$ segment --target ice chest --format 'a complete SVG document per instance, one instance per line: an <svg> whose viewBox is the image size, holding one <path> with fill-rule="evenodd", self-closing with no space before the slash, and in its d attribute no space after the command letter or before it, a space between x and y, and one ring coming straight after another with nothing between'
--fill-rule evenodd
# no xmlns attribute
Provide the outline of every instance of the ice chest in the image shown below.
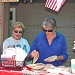
<svg viewBox="0 0 75 75"><path fill-rule="evenodd" d="M4 67L14 67L15 69L16 66L15 55L11 56L5 55L1 55L1 65Z"/></svg>
<svg viewBox="0 0 75 75"><path fill-rule="evenodd" d="M25 60L21 61L16 61L16 58L15 60L16 55L8 56L10 55L1 55L1 65L4 67L10 67L14 68L19 67L23 67L24 61Z"/></svg>
<svg viewBox="0 0 75 75"><path fill-rule="evenodd" d="M25 57L26 59L27 53L25 53L25 51L20 48L6 48L8 49L4 50L3 54L1 56L1 65L4 67L13 67L14 68L19 67L23 67L24 61Z"/></svg>

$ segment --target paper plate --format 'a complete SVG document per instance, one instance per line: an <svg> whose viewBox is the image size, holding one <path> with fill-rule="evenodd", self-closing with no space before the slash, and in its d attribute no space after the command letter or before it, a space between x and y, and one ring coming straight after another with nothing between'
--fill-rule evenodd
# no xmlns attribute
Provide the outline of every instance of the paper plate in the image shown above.
<svg viewBox="0 0 75 75"><path fill-rule="evenodd" d="M27 54L22 48L16 47L15 50L16 48L16 53L19 55L23 55Z"/></svg>
<svg viewBox="0 0 75 75"><path fill-rule="evenodd" d="M8 56L12 55L10 56L15 55L16 55L15 58L16 61L22 61L26 58L27 54L22 48L17 48L19 47L15 48L8 48L4 50L3 54L6 55L10 55Z"/></svg>
<svg viewBox="0 0 75 75"><path fill-rule="evenodd" d="M18 61L22 61L26 58L27 54L22 48L17 47L15 48L17 55L15 56L15 60Z"/></svg>
<svg viewBox="0 0 75 75"><path fill-rule="evenodd" d="M3 53L3 54L8 55L16 55L17 53L15 48L8 48L4 50Z"/></svg>
<svg viewBox="0 0 75 75"><path fill-rule="evenodd" d="M17 54L15 58L16 60L17 61L22 61L26 58L27 54L22 48L18 48L17 46L16 51Z"/></svg>
<svg viewBox="0 0 75 75"><path fill-rule="evenodd" d="M32 64L26 65L29 67L35 70L43 69L45 66L45 64L39 63L35 63L37 64Z"/></svg>
<svg viewBox="0 0 75 75"><path fill-rule="evenodd" d="M57 58L57 56L55 55L50 57L49 57L44 60L44 61L48 61L47 60L51 61L51 62L56 60Z"/></svg>

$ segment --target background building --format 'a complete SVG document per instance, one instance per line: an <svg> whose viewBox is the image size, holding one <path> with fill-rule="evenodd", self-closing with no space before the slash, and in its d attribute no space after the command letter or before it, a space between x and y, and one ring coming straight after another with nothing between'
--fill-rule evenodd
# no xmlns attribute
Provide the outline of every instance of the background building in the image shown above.
<svg viewBox="0 0 75 75"><path fill-rule="evenodd" d="M41 30L42 32L41 24L42 26L42 21L43 21L45 17L54 17L56 19L57 23L57 30L61 32L61 33L65 35L67 43L69 57L67 61L64 65L69 66L70 66L70 60L73 58L75 58L75 53L71 51L73 51L73 48L72 50L73 46L74 42L73 42L75 39L75 0L67 0L60 10L59 12L56 12L52 10L45 8L45 1L47 0L33 0L33 3L32 3L27 0L27 4L26 2L25 4L23 0L18 1L20 2L13 2L11 3L7 2L3 3L3 8L2 8L4 13L3 14L3 22L1 28L2 28L3 26L3 30L1 29L2 34L1 32L0 34L1 34L0 38L1 36L0 40L1 38L1 47L2 47L2 43L7 37L11 36L11 29L12 31L11 27L12 23L17 22L15 21L20 21L24 23L26 27L25 32L23 36L24 37L28 40L30 45L31 45L32 42L36 34L40 32ZM2 53L2 48L1 48L0 52Z"/></svg>

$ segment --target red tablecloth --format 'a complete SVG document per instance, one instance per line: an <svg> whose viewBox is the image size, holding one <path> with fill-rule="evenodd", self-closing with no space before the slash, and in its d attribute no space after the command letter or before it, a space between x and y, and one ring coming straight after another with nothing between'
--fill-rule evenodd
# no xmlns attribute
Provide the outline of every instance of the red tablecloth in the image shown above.
<svg viewBox="0 0 75 75"><path fill-rule="evenodd" d="M23 68L5 68L1 66L1 63L0 65L0 75L23 75L22 71L21 73L22 69Z"/></svg>
<svg viewBox="0 0 75 75"><path fill-rule="evenodd" d="M39 72L31 71L30 68L29 68L25 66L22 68L5 68L0 65L0 75L69 75L67 74L53 74L49 73ZM68 74L71 75L75 75L75 74Z"/></svg>
<svg viewBox="0 0 75 75"><path fill-rule="evenodd" d="M56 74L44 73L39 73L32 71L29 70L31 69L25 66L22 68L5 68L0 65L0 75L58 75L60 74ZM27 70L24 70L23 72L23 68L27 68Z"/></svg>

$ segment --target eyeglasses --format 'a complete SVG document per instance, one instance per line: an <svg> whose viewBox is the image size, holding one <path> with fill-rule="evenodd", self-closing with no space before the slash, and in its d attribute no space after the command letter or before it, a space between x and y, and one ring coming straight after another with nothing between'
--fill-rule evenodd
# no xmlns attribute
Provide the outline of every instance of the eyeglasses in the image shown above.
<svg viewBox="0 0 75 75"><path fill-rule="evenodd" d="M15 33L20 33L20 34L24 32L22 31L20 31L14 30Z"/></svg>
<svg viewBox="0 0 75 75"><path fill-rule="evenodd" d="M51 30L45 30L43 27L43 31L46 32L52 32L54 28Z"/></svg>

